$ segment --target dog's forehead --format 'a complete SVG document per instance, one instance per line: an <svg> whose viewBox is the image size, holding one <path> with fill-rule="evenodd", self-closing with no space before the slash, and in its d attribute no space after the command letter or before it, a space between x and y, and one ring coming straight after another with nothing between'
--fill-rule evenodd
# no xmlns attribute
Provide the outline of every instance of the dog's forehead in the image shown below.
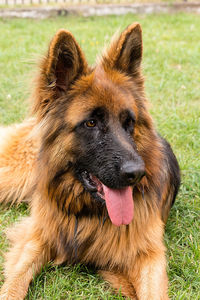
<svg viewBox="0 0 200 300"><path fill-rule="evenodd" d="M74 125L80 122L89 115L91 111L95 110L96 107L102 107L114 116L118 117L122 111L127 109L132 110L137 117L138 112L136 104L130 88L130 83L128 79L123 75L118 72L109 71L109 73L98 69L88 76L84 78L83 82L79 81L79 93L73 99L66 113L67 121Z"/></svg>

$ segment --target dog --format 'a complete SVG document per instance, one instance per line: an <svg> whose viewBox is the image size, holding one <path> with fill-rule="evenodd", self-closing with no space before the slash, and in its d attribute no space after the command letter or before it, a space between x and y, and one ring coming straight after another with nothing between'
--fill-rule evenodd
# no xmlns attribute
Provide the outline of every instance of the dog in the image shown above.
<svg viewBox="0 0 200 300"><path fill-rule="evenodd" d="M59 30L52 39L47 54L41 62L39 73L36 80L33 96L33 117L20 124L1 129L0 160L0 203L29 201L31 209L30 215L8 231L8 237L11 243L11 250L6 254L5 271L5 280L0 293L0 300L15 300L24 299L33 276L37 274L46 263L52 260L55 264L70 263L80 263L94 265L105 280L111 283L115 290L132 299L147 300L168 300L168 282L166 268L165 248L163 240L164 227L178 191L180 183L180 173L178 163L168 142L157 133L147 107L147 101L144 90L144 80L141 72L142 50L142 32L139 23L134 23L126 28L119 36L114 38L108 48L104 52L95 67L89 67L80 47L72 34L64 29Z"/></svg>

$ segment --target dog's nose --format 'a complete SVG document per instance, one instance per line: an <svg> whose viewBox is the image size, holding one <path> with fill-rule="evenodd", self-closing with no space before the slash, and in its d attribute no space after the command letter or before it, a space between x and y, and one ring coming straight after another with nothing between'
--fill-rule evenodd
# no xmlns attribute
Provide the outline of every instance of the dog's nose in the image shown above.
<svg viewBox="0 0 200 300"><path fill-rule="evenodd" d="M125 181L129 184L133 184L139 182L145 174L145 169L143 161L138 162L132 161L126 161L121 167L121 175Z"/></svg>

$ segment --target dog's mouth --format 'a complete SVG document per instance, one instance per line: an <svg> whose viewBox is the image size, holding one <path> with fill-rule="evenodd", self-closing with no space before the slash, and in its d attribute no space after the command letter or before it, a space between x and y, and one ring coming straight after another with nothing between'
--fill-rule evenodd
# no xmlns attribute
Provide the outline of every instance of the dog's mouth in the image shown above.
<svg viewBox="0 0 200 300"><path fill-rule="evenodd" d="M134 205L132 193L132 187L130 186L125 187L118 189L109 188L109 187L105 185L95 176L86 171L81 173L82 180L85 187L93 196L101 201L105 201L109 217L112 223L117 226L130 224L133 218Z"/></svg>
<svg viewBox="0 0 200 300"><path fill-rule="evenodd" d="M90 192L97 195L97 199L102 202L105 202L105 196L103 188L103 185L99 179L95 176L90 174L89 172L85 171L81 173L82 178L85 188Z"/></svg>

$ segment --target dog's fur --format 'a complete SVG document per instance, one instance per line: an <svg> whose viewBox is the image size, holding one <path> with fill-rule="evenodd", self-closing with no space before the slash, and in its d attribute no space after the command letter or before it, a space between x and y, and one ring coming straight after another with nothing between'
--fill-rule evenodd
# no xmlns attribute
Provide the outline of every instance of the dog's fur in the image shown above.
<svg viewBox="0 0 200 300"><path fill-rule="evenodd" d="M129 26L119 37L114 39L94 69L88 66L83 53L72 34L65 30L58 31L51 42L47 56L43 59L33 96L33 112L35 116L22 124L0 129L0 202L31 201L31 214L9 232L8 236L13 246L6 256L5 271L5 282L1 290L0 299L18 300L24 298L34 274L38 273L43 265L50 261L60 264L64 262L74 263L78 262L94 265L102 275L117 290L121 290L122 294L132 299L149 300L168 300L165 249L163 238L164 225L179 188L180 179L178 164L169 144L157 134L147 108L141 71L142 47L142 38L140 25L135 23ZM108 215L102 191L102 183L111 191L127 191L131 185L134 207L133 219L117 224Z"/></svg>

